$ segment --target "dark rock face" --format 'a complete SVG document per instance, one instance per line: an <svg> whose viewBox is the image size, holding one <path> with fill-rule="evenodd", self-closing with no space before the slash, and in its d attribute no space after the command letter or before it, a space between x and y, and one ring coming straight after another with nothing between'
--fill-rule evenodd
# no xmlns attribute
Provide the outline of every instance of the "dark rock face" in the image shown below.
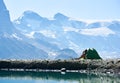
<svg viewBox="0 0 120 83"><path fill-rule="evenodd" d="M81 60L81 58L86 59L102 59L99 55L97 51L93 48L92 49L88 49L84 50L80 58Z"/></svg>

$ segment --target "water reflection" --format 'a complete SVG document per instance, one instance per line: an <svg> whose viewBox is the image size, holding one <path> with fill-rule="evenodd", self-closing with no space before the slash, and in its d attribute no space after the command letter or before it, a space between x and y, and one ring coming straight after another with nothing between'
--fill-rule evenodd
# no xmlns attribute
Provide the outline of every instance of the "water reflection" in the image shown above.
<svg viewBox="0 0 120 83"><path fill-rule="evenodd" d="M16 81L18 81L17 83L20 83L25 82L26 80L30 81L27 83L40 83L38 82L43 83L41 82L46 83L60 83L58 82L67 83L120 83L120 81L119 77L108 76L104 75L100 76L102 75L89 74L85 74L77 73L78 72L74 73L70 73L66 72L68 73L62 72L25 72L21 71L23 72L19 71L20 72L16 71L18 72L12 71L0 71L0 83L3 81L8 80L6 83L8 82L10 83L11 79L12 80L14 80L14 82L12 81L12 83L14 83L16 79ZM18 79L19 80L21 80L19 82ZM21 82L20 82L21 81L23 81Z"/></svg>

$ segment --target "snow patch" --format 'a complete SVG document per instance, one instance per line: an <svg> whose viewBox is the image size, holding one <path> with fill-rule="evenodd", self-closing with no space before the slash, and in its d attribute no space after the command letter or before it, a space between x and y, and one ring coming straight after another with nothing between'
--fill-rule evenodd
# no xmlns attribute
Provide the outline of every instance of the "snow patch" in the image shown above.
<svg viewBox="0 0 120 83"><path fill-rule="evenodd" d="M28 20L26 20L28 24L27 25L28 27L32 27L33 29L36 28L40 27L40 21L27 19Z"/></svg>
<svg viewBox="0 0 120 83"><path fill-rule="evenodd" d="M68 20L75 20L84 22L88 24L89 24L97 22L112 22L113 20L120 21L120 19L97 19L99 20L95 19L81 19L71 18Z"/></svg>
<svg viewBox="0 0 120 83"><path fill-rule="evenodd" d="M31 27L31 25L29 24L27 24L27 27Z"/></svg>
<svg viewBox="0 0 120 83"><path fill-rule="evenodd" d="M39 32L42 33L44 36L52 38L56 38L56 33L50 30L43 30Z"/></svg>
<svg viewBox="0 0 120 83"><path fill-rule="evenodd" d="M110 29L106 27L100 27L100 28L86 29L81 29L80 34L94 36L99 36L106 37L110 35L111 34L115 34L115 32Z"/></svg>
<svg viewBox="0 0 120 83"><path fill-rule="evenodd" d="M3 36L5 38L14 38L18 40L22 40L23 39L19 37L16 33L12 34L4 33Z"/></svg>
<svg viewBox="0 0 120 83"><path fill-rule="evenodd" d="M34 31L27 34L24 35L27 36L29 38L35 39L34 38L34 36L33 36L35 32Z"/></svg>
<svg viewBox="0 0 120 83"><path fill-rule="evenodd" d="M77 32L79 32L79 29L74 28L70 27L63 27L64 32L72 31Z"/></svg>
<svg viewBox="0 0 120 83"><path fill-rule="evenodd" d="M18 20L14 22L17 24L21 24L19 20Z"/></svg>
<svg viewBox="0 0 120 83"><path fill-rule="evenodd" d="M18 37L16 33L15 33L11 35L12 38L16 38L18 40L22 40L22 38Z"/></svg>

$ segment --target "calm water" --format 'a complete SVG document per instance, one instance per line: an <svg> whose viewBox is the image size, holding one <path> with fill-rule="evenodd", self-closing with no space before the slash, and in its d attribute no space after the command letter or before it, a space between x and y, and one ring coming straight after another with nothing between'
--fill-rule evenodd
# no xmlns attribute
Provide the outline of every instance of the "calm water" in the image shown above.
<svg viewBox="0 0 120 83"><path fill-rule="evenodd" d="M115 76L97 75L89 74L73 73L68 73L52 72L16 72L4 71L0 71L0 83L120 83L120 78Z"/></svg>

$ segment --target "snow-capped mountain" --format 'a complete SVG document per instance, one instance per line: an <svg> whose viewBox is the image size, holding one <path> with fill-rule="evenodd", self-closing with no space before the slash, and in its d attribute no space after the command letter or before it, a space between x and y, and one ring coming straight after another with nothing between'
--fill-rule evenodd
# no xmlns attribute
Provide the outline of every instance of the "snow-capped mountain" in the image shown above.
<svg viewBox="0 0 120 83"><path fill-rule="evenodd" d="M10 19L9 12L6 7L3 1L4 0L0 0L0 58L3 59L10 59L10 58L14 59L12 58L17 59L36 59L34 58L44 59L48 57L47 53L40 49L39 49L36 47L32 45L25 41L24 40L28 38L26 37L25 36L21 34L21 32L14 27Z"/></svg>
<svg viewBox="0 0 120 83"><path fill-rule="evenodd" d="M90 23L88 23L85 21L81 21L73 19L67 16L60 13L55 14L52 19L50 19L43 17L36 13L32 11L26 11L17 19L12 22L11 22L9 14L9 12L6 7L3 1L4 0L0 0L0 54L0 58L4 58L27 59L66 59L76 58L79 57L84 49L89 48L95 48L101 56L103 58L120 58L120 48L119 44L120 38L120 21L116 20L106 21L98 21Z"/></svg>
<svg viewBox="0 0 120 83"><path fill-rule="evenodd" d="M120 48L119 44L120 38L120 21L112 21L112 20L107 22L107 21L100 22L98 21L92 23L88 23L84 21L74 20L69 17L64 15L60 13L55 14L52 20L44 17L42 17L36 13L32 11L25 11L22 16L17 19L13 22L14 26L27 37L32 40L38 44L35 46L39 46L43 45L42 47L43 51L44 49L49 53L53 52L53 55L58 56L57 54L61 54L59 53L55 53L66 48L74 50L79 56L85 48L95 48L100 54L103 58L120 58ZM47 48L49 48L50 49L45 49ZM49 55L52 56L51 54Z"/></svg>

